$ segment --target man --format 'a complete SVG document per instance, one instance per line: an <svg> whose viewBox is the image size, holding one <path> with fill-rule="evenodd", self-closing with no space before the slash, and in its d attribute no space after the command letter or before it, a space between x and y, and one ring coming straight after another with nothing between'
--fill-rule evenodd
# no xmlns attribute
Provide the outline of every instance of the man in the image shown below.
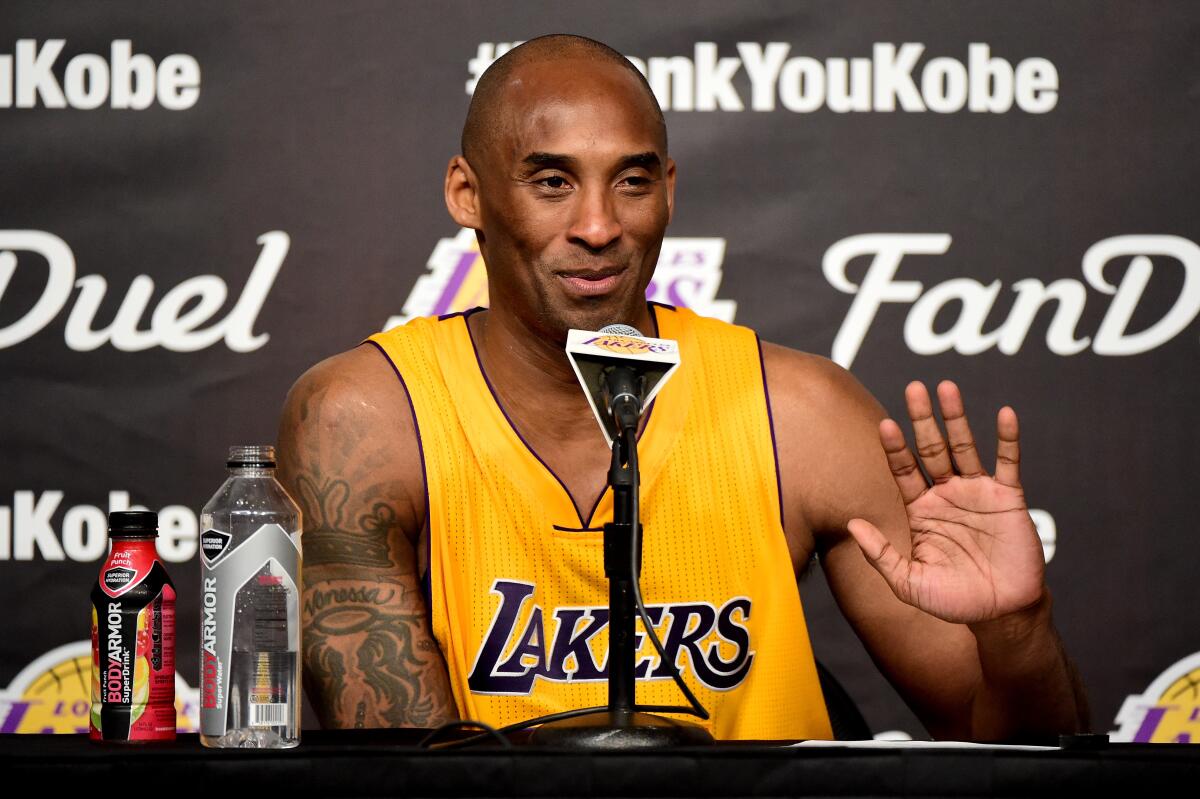
<svg viewBox="0 0 1200 799"><path fill-rule="evenodd" d="M488 272L490 309L446 319L416 321L317 365L298 381L287 401L280 432L281 477L305 513L305 674L318 714L325 726L435 726L466 713L498 725L553 711L603 703L604 584L596 530L612 513L605 487L609 452L562 349L567 332L618 322L680 340L683 362L640 432L646 550L642 588L671 655L712 711L715 737L821 737L829 734L793 577L817 553L839 605L882 670L937 738L988 739L1077 730L1086 724L1082 691L1051 622L1041 549L1019 484L1017 418L1008 407L1000 411L998 461L994 478L979 463L957 387L944 382L937 391L950 442L942 439L926 388L910 384L906 398L928 487L898 427L850 375L825 359L764 343L748 331L646 303L645 294L673 208L675 176L661 112L643 77L613 50L590 40L557 35L536 39L505 54L480 80L444 186L448 210L457 224L475 229ZM639 664L639 701L678 705L665 665L646 655ZM710 411L715 394L731 397L731 412Z"/></svg>

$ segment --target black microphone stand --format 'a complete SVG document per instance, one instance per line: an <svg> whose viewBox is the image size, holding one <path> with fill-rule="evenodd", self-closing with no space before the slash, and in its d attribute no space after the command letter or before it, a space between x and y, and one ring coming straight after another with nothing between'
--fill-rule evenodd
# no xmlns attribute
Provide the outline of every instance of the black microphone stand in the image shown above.
<svg viewBox="0 0 1200 799"><path fill-rule="evenodd" d="M603 546L605 575L609 581L609 606L608 710L542 725L534 731L531 743L569 748L622 750L652 747L712 744L711 734L700 726L640 711L636 703L635 661L637 653L635 623L638 614L634 592L634 568L640 575L641 557L640 521L637 517L640 476L637 457L636 417L632 424L618 422L618 434L614 439L609 477L614 503L613 521L604 525ZM633 552L635 539L638 551Z"/></svg>

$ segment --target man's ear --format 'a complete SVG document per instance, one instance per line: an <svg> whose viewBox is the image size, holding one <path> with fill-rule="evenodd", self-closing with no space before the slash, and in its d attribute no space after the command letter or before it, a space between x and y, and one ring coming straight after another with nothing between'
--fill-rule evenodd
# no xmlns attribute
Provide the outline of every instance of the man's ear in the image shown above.
<svg viewBox="0 0 1200 799"><path fill-rule="evenodd" d="M481 225L477 176L465 158L458 154L450 160L445 178L444 195L448 212L455 222L465 228L479 229Z"/></svg>
<svg viewBox="0 0 1200 799"><path fill-rule="evenodd" d="M666 180L667 192L668 214L668 224L673 217L676 174L676 166L674 160L668 157L666 164Z"/></svg>

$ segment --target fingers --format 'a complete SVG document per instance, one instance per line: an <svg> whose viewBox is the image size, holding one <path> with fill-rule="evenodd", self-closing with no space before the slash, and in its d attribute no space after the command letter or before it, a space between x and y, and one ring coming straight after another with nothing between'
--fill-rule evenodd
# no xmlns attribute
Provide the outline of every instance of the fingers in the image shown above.
<svg viewBox="0 0 1200 799"><path fill-rule="evenodd" d="M965 477L974 477L982 475L984 471L977 452L975 442L968 423L961 394L957 386L953 382L946 380L938 384L937 391L941 412L948 436L950 449L954 462L960 474Z"/></svg>
<svg viewBox="0 0 1200 799"><path fill-rule="evenodd" d="M906 403L914 431L915 447L926 472L935 483L947 481L953 474L953 468L948 447L934 416L931 399L924 384L918 381L913 381L906 387L905 394Z"/></svg>
<svg viewBox="0 0 1200 799"><path fill-rule="evenodd" d="M851 519L847 526L848 531L862 551L868 562L878 571L894 592L903 599L907 594L908 575L912 564L896 550L879 529L865 519Z"/></svg>
<svg viewBox="0 0 1200 799"><path fill-rule="evenodd" d="M1002 484L1014 487L1020 487L1019 466L1020 461L1019 442L1019 426L1016 413L1010 406L1004 406L997 415L997 433L998 437L995 479Z"/></svg>
<svg viewBox="0 0 1200 799"><path fill-rule="evenodd" d="M938 384L937 395L948 438L944 437L934 416L931 397L923 383L915 380L906 387L905 397L914 432L915 448L925 471L934 483L945 482L956 473L968 478L986 475L966 415L961 393L956 384L947 380ZM880 426L880 437L891 469L906 504L922 494L926 487L913 455L906 447L902 433L896 423L885 419ZM1017 417L1012 408L1007 406L999 412L997 419L998 444L995 477L999 483L1019 488L1019 433Z"/></svg>
<svg viewBox="0 0 1200 799"><path fill-rule="evenodd" d="M912 453L907 446L902 432L898 424L889 418L880 422L879 431L880 440L886 455L890 470L901 493L902 500L906 506L920 496L928 487Z"/></svg>

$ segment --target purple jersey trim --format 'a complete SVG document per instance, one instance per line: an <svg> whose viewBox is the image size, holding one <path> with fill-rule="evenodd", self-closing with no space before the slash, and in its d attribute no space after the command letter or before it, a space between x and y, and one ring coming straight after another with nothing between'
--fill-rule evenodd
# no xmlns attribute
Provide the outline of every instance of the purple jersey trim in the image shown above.
<svg viewBox="0 0 1200 799"><path fill-rule="evenodd" d="M393 361L381 345L371 339L367 341L383 355L386 362L390 365L404 389L417 439L418 447L422 470L422 479L425 504L425 518L422 527L423 531L429 531L430 505L428 482L422 436L413 401L405 380ZM432 622L431 579L432 556L421 577L421 588L426 597L427 612ZM432 547L429 554L432 555Z"/></svg>
<svg viewBox="0 0 1200 799"><path fill-rule="evenodd" d="M656 301L646 301L651 310L651 317L654 325L654 329L650 337L659 338L658 308L673 312L677 311L677 307Z"/></svg>
<svg viewBox="0 0 1200 799"><path fill-rule="evenodd" d="M766 404L775 470L779 508L780 525L784 530L784 506L782 485L777 443L775 433L772 408L768 386L761 339L755 334L763 383L764 398Z"/></svg>
<svg viewBox="0 0 1200 799"><path fill-rule="evenodd" d="M437 317L437 321L441 322L459 316L465 316L480 310L486 310L479 306L473 308L466 311L459 311L442 314Z"/></svg>

